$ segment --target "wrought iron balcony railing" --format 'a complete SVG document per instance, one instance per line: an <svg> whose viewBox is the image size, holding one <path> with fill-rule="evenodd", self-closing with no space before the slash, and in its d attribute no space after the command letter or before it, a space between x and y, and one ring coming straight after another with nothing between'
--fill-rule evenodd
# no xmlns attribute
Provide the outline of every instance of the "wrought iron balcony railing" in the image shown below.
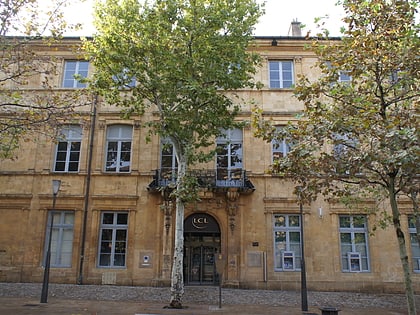
<svg viewBox="0 0 420 315"><path fill-rule="evenodd" d="M190 170L187 175L189 176L196 177L200 187L215 190L225 190L228 188L238 188L242 193L255 191L255 188L247 176L246 171L242 169L217 169L215 170ZM176 170L168 169L157 169L152 181L148 186L148 190L152 192L159 191L163 188L176 185L177 175Z"/></svg>

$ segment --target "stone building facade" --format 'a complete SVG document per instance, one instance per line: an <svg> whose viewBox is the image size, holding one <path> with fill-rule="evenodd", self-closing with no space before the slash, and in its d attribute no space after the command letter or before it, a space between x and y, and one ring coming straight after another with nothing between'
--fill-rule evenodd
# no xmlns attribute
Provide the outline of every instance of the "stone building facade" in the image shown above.
<svg viewBox="0 0 420 315"><path fill-rule="evenodd" d="M120 119L118 109L106 106L92 96L90 104L80 109L84 124L76 123L63 129L66 138L55 144L43 135L21 145L17 160L2 160L0 166L0 282L41 282L50 223L53 216L51 272L49 281L57 283L103 284L156 286L169 284L174 240L174 205L160 189L172 182L175 163L171 147L162 146L163 139L156 137L146 142L148 133L141 122L154 118L153 112L127 120ZM287 178L266 173L274 158L287 154L288 143L271 144L254 137L251 128L229 131L228 140L215 139L215 144L224 148L224 155L201 167L195 172L204 184L200 192L201 201L187 205L185 217L184 277L187 285L216 285L216 270L221 272L224 286L248 288L295 290L300 288L301 228L303 223L307 281L309 290L403 292L403 278L395 232L390 228L370 233L376 221L374 214L319 200L301 208L292 192L294 187ZM316 78L319 74L314 67L316 56L304 47L308 41L299 37L257 37L255 46L249 47L262 55L263 62L255 78L265 85L261 90L244 89L236 92L244 99L253 100L274 123L280 126L294 120L303 107L293 96L292 86L298 75L303 74ZM89 63L79 59L73 48L80 42L75 38L65 38L58 46L45 46L35 43L39 52L55 55L60 72L53 79L57 91L79 88L73 78L74 74L92 73ZM414 228L409 224L410 204L402 203L402 222L410 252L414 288L420 292L420 255L418 246L409 240ZM33 93L42 93L40 81L33 77L25 88ZM54 209L51 182L54 178L62 181ZM250 120L251 106L243 104L238 119Z"/></svg>

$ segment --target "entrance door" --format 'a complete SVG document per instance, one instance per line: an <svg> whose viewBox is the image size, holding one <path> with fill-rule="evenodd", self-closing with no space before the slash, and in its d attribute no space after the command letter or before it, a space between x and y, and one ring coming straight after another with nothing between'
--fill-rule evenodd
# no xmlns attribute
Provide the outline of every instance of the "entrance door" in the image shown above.
<svg viewBox="0 0 420 315"><path fill-rule="evenodd" d="M185 219L184 226L184 278L185 284L196 285L215 285L217 281L216 276L215 256L221 252L221 242L220 229L216 220L208 214L204 213L194 213Z"/></svg>
<svg viewBox="0 0 420 315"><path fill-rule="evenodd" d="M220 252L220 235L190 235L185 236L184 243L184 268L185 284L212 285L216 284L216 278L215 255Z"/></svg>

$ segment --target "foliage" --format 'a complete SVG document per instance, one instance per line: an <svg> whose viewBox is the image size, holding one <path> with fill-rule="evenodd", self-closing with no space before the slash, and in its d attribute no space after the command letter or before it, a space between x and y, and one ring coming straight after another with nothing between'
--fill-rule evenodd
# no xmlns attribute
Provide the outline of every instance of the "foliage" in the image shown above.
<svg viewBox="0 0 420 315"><path fill-rule="evenodd" d="M176 216L174 260L172 275L171 305L179 308L183 290L182 266L184 203L195 199L197 192L196 180L188 177L188 170L196 163L214 158L214 151L208 148L214 145L214 139L225 129L236 127L235 117L240 108L239 103L244 101L235 97L234 90L257 85L253 79L260 56L248 51L252 38L253 28L262 12L254 0L158 0L154 1L120 0L108 0L97 4L95 25L98 33L91 41L86 41L85 47L97 70L89 86L109 104L120 106L123 117L129 118L135 115L148 115L143 121L143 126L149 128L150 132L170 141L174 147L178 165L177 183L172 195L176 197ZM151 117L150 112L157 113Z"/></svg>
<svg viewBox="0 0 420 315"><path fill-rule="evenodd" d="M415 308L404 238L401 228L397 199L398 195L419 190L420 146L419 142L420 60L418 53L420 49L419 26L415 20L419 1L403 0L344 0L342 4L347 15L343 20L347 26L340 41L328 38L328 31L318 35L310 47L318 57L317 66L322 75L312 83L305 75L300 77L295 89L295 95L305 106L304 112L298 123L284 131L296 144L288 155L273 171L290 176L299 186L307 187L309 201L321 193L328 198L343 200L361 191L374 200L385 195L390 202L391 214L382 213L383 220L378 224L384 227L392 222L397 235L403 269L410 314L415 314ZM262 113L256 109L254 123L259 135L269 139L277 135L269 135L273 130L270 123L261 120Z"/></svg>
<svg viewBox="0 0 420 315"><path fill-rule="evenodd" d="M20 0L18 1L0 1L0 47L1 51L0 66L0 159L14 158L16 150L22 140L30 139L35 133L39 132L49 135L55 135L58 125L67 117L72 117L78 97L73 93L60 93L53 90L52 77L57 74L57 63L54 57L42 54L38 50L39 45L49 47L59 41L64 31L70 28L76 28L76 25L67 25L63 18L63 10L68 0L54 0L49 2L32 0ZM32 93L31 81L41 78L41 90L37 93ZM39 90L39 84L35 87Z"/></svg>

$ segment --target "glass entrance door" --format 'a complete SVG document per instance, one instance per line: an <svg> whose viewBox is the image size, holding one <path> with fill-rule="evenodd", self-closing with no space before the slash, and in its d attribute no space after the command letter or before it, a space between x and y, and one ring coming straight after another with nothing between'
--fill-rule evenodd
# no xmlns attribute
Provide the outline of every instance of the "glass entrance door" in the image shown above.
<svg viewBox="0 0 420 315"><path fill-rule="evenodd" d="M214 259L216 254L220 252L220 235L198 235L190 234L185 236L184 245L184 275L186 284L207 285L212 285L216 284L216 271Z"/></svg>

